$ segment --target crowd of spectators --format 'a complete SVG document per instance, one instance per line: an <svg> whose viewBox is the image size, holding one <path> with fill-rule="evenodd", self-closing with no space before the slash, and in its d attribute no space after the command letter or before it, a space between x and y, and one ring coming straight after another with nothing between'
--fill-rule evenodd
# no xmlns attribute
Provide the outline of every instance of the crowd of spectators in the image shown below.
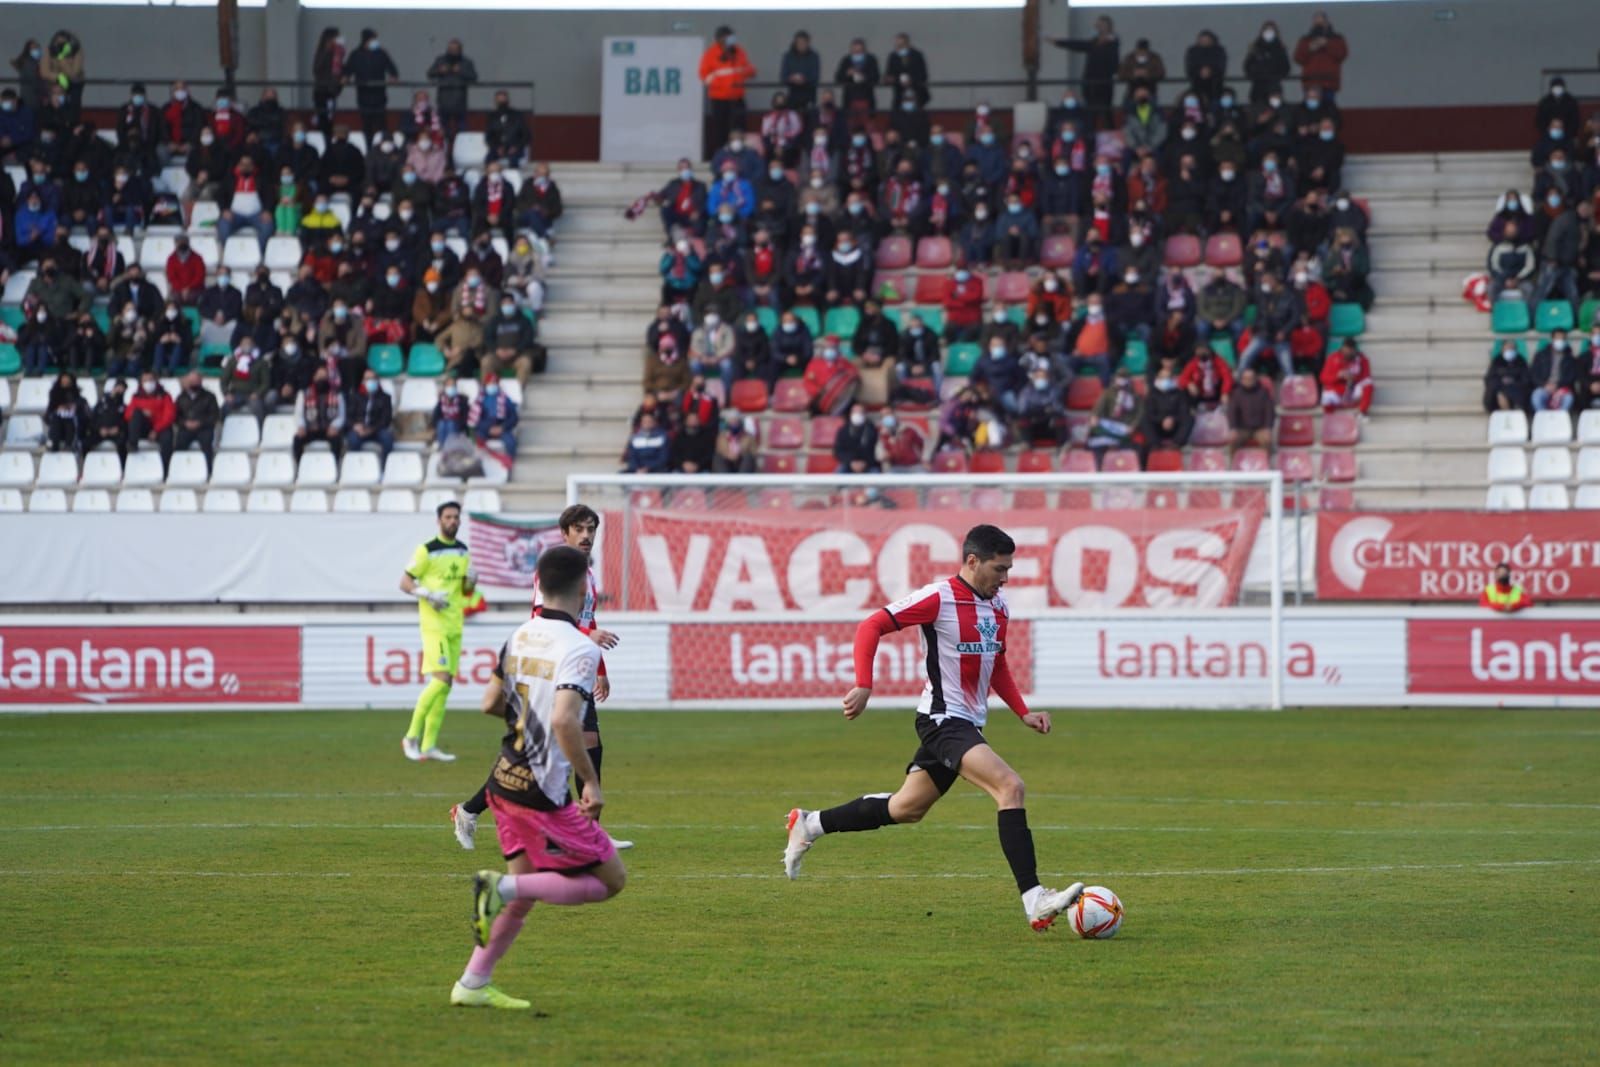
<svg viewBox="0 0 1600 1067"><path fill-rule="evenodd" d="M1270 445L1274 393L1261 376L1315 375L1325 408L1366 411L1372 400L1371 367L1355 343L1331 332L1336 305L1371 306L1366 210L1345 189L1338 90L1347 45L1319 12L1293 53L1301 72L1299 101L1284 96L1291 65L1275 24L1266 22L1245 56L1246 93L1235 90L1224 47L1207 31L1189 48L1175 93L1162 58L1143 41L1124 57L1109 18L1098 20L1093 40L1056 43L1089 54L1082 87L1065 90L1038 130L1009 129L1011 116L982 103L958 124L931 116L928 64L903 33L884 65L863 40L852 41L829 84L807 34L799 32L779 65L782 84L757 122L744 120L743 91L755 70L730 27L723 27L700 65L714 108L709 174L683 158L675 177L652 195L667 237L660 258L661 304L645 336L645 396L624 461L628 470L706 469L703 447L675 448L689 409L710 398L694 433L735 424L748 437L750 403L731 421L720 409L743 393L758 409L786 378L799 378L813 413L847 417L834 454L841 472L917 466L932 449L1068 445L1071 399L1094 396L1086 440L1094 449L1183 445L1197 412L1226 411L1236 444ZM917 412L929 415L921 460L895 449ZM737 469L762 445L751 439L729 460L714 448L711 469Z"/></svg>
<svg viewBox="0 0 1600 1067"><path fill-rule="evenodd" d="M322 440L336 451L373 445L387 457L396 436L394 404L381 379L400 373L404 354L483 383L470 401L442 403L434 433L441 443L456 431L515 450L516 404L498 383L507 376L524 383L545 364L535 322L544 298L551 230L563 213L561 191L542 162L521 178L531 145L527 119L501 91L485 121L483 173L458 172L452 148L466 121L467 90L479 77L460 40L452 40L426 72L438 91L417 91L395 123L386 91L399 72L372 29L348 52L341 31L330 27L316 46L316 106L304 115L283 108L271 87L249 104L226 86L204 104L178 79L159 102L143 83L132 84L113 125L102 130L82 112L83 48L66 30L43 48L31 40L13 62L19 84L0 93L0 160L26 171L21 183L0 171L0 285L22 270L35 272L1 340L16 343L24 375L61 372L49 398L48 445L76 449L149 440L163 453L197 446L210 457L219 422L226 414L292 412L298 425L295 451ZM345 88L353 88L363 130L358 139L336 115ZM146 276L150 255L128 241L171 240L163 269ZM228 241L247 235L261 251L240 268ZM92 409L76 383L85 374L108 378ZM223 262L209 262L191 237L212 231L211 221ZM160 377L182 377L176 398L159 387ZM220 390L205 389L201 374L220 377ZM172 189L175 167L188 179ZM119 379L139 379L131 392Z"/></svg>
<svg viewBox="0 0 1600 1067"><path fill-rule="evenodd" d="M1497 200L1486 234L1490 245L1486 266L1494 330L1502 335L1492 348L1484 379L1484 410L1560 411L1579 412L1600 404L1600 217L1600 112L1591 113L1585 121L1563 78L1554 77L1536 107L1530 161L1532 176L1531 191L1508 190ZM1531 360L1522 336L1532 328L1540 335Z"/></svg>

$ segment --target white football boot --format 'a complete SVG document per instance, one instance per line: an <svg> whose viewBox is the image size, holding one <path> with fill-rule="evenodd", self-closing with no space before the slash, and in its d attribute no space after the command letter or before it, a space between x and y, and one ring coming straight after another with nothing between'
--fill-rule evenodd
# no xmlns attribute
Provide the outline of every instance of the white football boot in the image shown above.
<svg viewBox="0 0 1600 1067"><path fill-rule="evenodd" d="M474 836L477 816L465 810L460 804L452 806L450 813L455 836L461 847L465 850L474 850L475 846Z"/></svg>
<svg viewBox="0 0 1600 1067"><path fill-rule="evenodd" d="M783 856L785 873L791 881L799 877L801 865L804 856L812 846L814 840L809 834L806 828L806 817L808 813L805 809L795 808L788 813L786 824L788 840Z"/></svg>
<svg viewBox="0 0 1600 1067"><path fill-rule="evenodd" d="M1044 931L1052 925L1058 915L1067 910L1084 893L1085 883L1075 882L1064 890L1058 891L1042 888L1027 916L1033 929L1037 931Z"/></svg>
<svg viewBox="0 0 1600 1067"><path fill-rule="evenodd" d="M436 747L427 750L421 754L421 759L428 761L447 762L454 762L457 757L442 750Z"/></svg>
<svg viewBox="0 0 1600 1067"><path fill-rule="evenodd" d="M419 741L413 738L405 737L402 741L402 748L405 758L411 761L419 761L423 758L421 753Z"/></svg>

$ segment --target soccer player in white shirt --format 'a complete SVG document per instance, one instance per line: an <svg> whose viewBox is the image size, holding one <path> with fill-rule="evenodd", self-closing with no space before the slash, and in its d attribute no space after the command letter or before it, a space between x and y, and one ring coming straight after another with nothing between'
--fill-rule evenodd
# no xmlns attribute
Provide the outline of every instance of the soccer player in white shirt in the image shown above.
<svg viewBox="0 0 1600 1067"><path fill-rule="evenodd" d="M599 781L583 743L582 718L596 683L601 649L577 627L587 580L588 557L576 549L558 545L539 558L538 575L544 594L544 610L517 628L502 652L496 680L484 695L486 710L496 704L507 722L507 732L489 781L489 799L508 873L480 870L474 880L474 934L478 946L449 997L452 1005L527 1010L531 1002L506 995L490 985L494 966L511 946L535 900L557 905L595 904L615 896L625 886L626 872L609 837L596 821L605 803ZM568 777L574 771L582 785L576 803L568 790Z"/></svg>
<svg viewBox="0 0 1600 1067"><path fill-rule="evenodd" d="M903 785L893 794L870 794L828 810L791 809L787 818L788 842L783 858L788 878L798 878L803 856L824 833L874 830L887 825L918 822L959 778L965 778L996 800L1000 843L1017 885L1027 917L1034 930L1044 930L1083 893L1083 882L1058 892L1040 886L1032 836L1026 821L1023 780L988 744L983 733L991 688L1029 728L1046 735L1052 727L1048 712L1030 712L1005 660L1005 643L1010 614L1001 592L1013 563L1014 540L994 525L978 525L965 534L961 572L951 578L933 583L870 616L858 627L854 647L856 685L842 700L845 719L855 719L865 710L871 696L875 655L882 637L910 625L920 625L928 676L915 719L920 746L909 763Z"/></svg>

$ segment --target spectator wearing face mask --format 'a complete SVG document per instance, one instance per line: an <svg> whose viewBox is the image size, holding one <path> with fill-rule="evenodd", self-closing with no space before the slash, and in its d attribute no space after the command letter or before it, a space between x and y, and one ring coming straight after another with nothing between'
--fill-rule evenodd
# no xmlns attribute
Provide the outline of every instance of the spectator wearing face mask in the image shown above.
<svg viewBox="0 0 1600 1067"><path fill-rule="evenodd" d="M345 59L343 72L344 80L356 87L356 100L364 133L370 145L380 135L387 132L387 85L399 80L399 72L391 56L382 46L376 31L370 28L362 30L360 47Z"/></svg>
<svg viewBox="0 0 1600 1067"><path fill-rule="evenodd" d="M1091 292L1086 299L1084 316L1073 321L1067 330L1064 340L1068 366L1074 377L1090 370L1105 383L1110 380L1112 365L1123 349L1124 339L1120 329L1108 321L1103 298L1098 292Z"/></svg>
<svg viewBox="0 0 1600 1067"><path fill-rule="evenodd" d="M873 272L872 262L851 233L840 233L836 239L835 247L824 268L825 299L829 307L847 304L859 307L869 295Z"/></svg>
<svg viewBox="0 0 1600 1067"><path fill-rule="evenodd" d="M982 311L985 300L985 285L982 277L963 263L954 269L951 282L946 290L943 302L945 321L944 339L951 343L976 342L982 327Z"/></svg>
<svg viewBox="0 0 1600 1067"><path fill-rule="evenodd" d="M815 106L817 89L820 82L821 68L820 58L812 48L810 35L803 30L795 33L790 47L781 57L779 80L784 84L791 105L801 111L807 111Z"/></svg>
<svg viewBox="0 0 1600 1067"><path fill-rule="evenodd" d="M342 299L336 298L318 325L316 339L316 352L323 357L337 362L339 373L339 381L357 381L366 365L367 335L362 316Z"/></svg>
<svg viewBox="0 0 1600 1067"><path fill-rule="evenodd" d="M892 355L886 356L884 348L876 344L854 349L861 354L858 367L859 385L856 395L856 402L869 411L877 411L889 406L897 375L895 361Z"/></svg>
<svg viewBox="0 0 1600 1067"><path fill-rule="evenodd" d="M720 176L731 166L737 178L753 186L761 179L763 164L762 156L751 144L751 139L741 127L731 131L726 142L713 155L710 168L713 174Z"/></svg>
<svg viewBox="0 0 1600 1067"><path fill-rule="evenodd" d="M452 297L452 321L448 329L439 336L438 342L450 368L468 372L475 367L484 344L484 326L498 306L499 296L477 271L468 270Z"/></svg>
<svg viewBox="0 0 1600 1067"><path fill-rule="evenodd" d="M657 195L663 227L669 237L681 230L693 234L703 233L707 213L708 191L705 185L696 178L690 160L679 159L677 176L666 183Z"/></svg>
<svg viewBox="0 0 1600 1067"><path fill-rule="evenodd" d="M341 122L333 126L326 150L320 159L318 193L356 193L362 187L366 173L365 159L360 152L349 140L349 131Z"/></svg>
<svg viewBox="0 0 1600 1067"><path fill-rule="evenodd" d="M254 231L262 250L275 231L275 194L268 177L257 170L255 160L244 155L231 170L219 189L218 202L222 209L217 222L218 241L224 245L232 234L242 229Z"/></svg>
<svg viewBox="0 0 1600 1067"><path fill-rule="evenodd" d="M1250 103L1259 105L1265 103L1270 97L1282 94L1282 83L1290 74L1289 56L1281 39L1279 29L1275 21L1268 20L1262 24L1257 36L1248 49L1244 61L1243 70L1250 83Z"/></svg>
<svg viewBox="0 0 1600 1067"><path fill-rule="evenodd" d="M1199 339L1206 342L1214 334L1225 333L1236 345L1244 328L1243 318L1249 303L1248 293L1221 270L1213 270L1209 279L1195 298L1196 328Z"/></svg>
<svg viewBox="0 0 1600 1067"><path fill-rule="evenodd" d="M712 469L717 474L738 473L753 473L756 469L759 452L759 441L756 422L732 407L722 413L720 428L717 434Z"/></svg>
<svg viewBox="0 0 1600 1067"><path fill-rule="evenodd" d="M1127 88L1126 99L1130 100L1136 98L1141 89L1150 94L1155 93L1160 82L1168 77L1163 58L1151 48L1148 39L1142 38L1136 41L1134 49L1122 59L1118 72L1118 78Z"/></svg>
<svg viewBox="0 0 1600 1067"><path fill-rule="evenodd" d="M1135 337L1148 342L1154 326L1156 305L1154 288L1138 268L1131 266L1124 270L1121 280L1104 296L1105 315L1112 328L1125 338Z"/></svg>
<svg viewBox="0 0 1600 1067"><path fill-rule="evenodd" d="M878 428L868 416L865 408L860 402L851 406L848 418L835 437L832 450L839 474L877 473L880 469L877 459Z"/></svg>
<svg viewBox="0 0 1600 1067"><path fill-rule="evenodd" d="M1090 39L1056 38L1050 41L1058 48L1085 54L1086 58L1081 74L1083 81L1083 102L1096 121L1102 121L1110 126L1110 112L1113 95L1113 83L1119 71L1120 43L1111 17L1101 15L1094 22L1095 35Z"/></svg>
<svg viewBox="0 0 1600 1067"><path fill-rule="evenodd" d="M787 301L792 304L808 305L815 307L822 306L825 280L825 260L815 227L808 225L802 229L797 247L792 252L786 264Z"/></svg>
<svg viewBox="0 0 1600 1067"><path fill-rule="evenodd" d="M751 245L743 254L740 266L748 288L750 301L756 305L776 309L780 304L782 288L784 283L784 264L781 251L774 241L768 229L763 226L755 231Z"/></svg>
<svg viewBox="0 0 1600 1067"><path fill-rule="evenodd" d="M854 367L843 359L837 336L829 334L815 347L813 357L806 365L801 381L811 399L811 409L814 414L839 414L849 406L858 385L858 376Z"/></svg>
<svg viewBox="0 0 1600 1067"><path fill-rule="evenodd" d="M41 305L31 312L18 331L18 341L22 356L22 371L25 376L42 376L49 366L55 363L58 348L64 349L66 330L54 320L47 309Z"/></svg>
<svg viewBox="0 0 1600 1067"><path fill-rule="evenodd" d="M1366 249L1357 239L1353 231L1346 229L1335 230L1332 244L1322 262L1321 270L1323 282L1335 302L1358 302L1364 310L1370 309L1375 297L1367 278L1370 271L1370 258Z"/></svg>
<svg viewBox="0 0 1600 1067"><path fill-rule="evenodd" d="M485 141L488 152L487 161L501 163L508 166L519 167L527 157L531 143L526 113L512 107L508 93L502 90L495 93L493 107L485 121Z"/></svg>
<svg viewBox="0 0 1600 1067"><path fill-rule="evenodd" d="M840 60L835 72L835 81L841 88L844 111L849 113L870 115L876 113L876 100L875 89L882 79L877 58L869 52L863 39L855 38L850 42L847 52Z"/></svg>
<svg viewBox="0 0 1600 1067"><path fill-rule="evenodd" d="M970 376L971 384L986 385L989 393L1007 415L1015 417L1020 410L1020 395L1025 383L1018 351L1002 334L991 338L985 347L986 357L977 362Z"/></svg>
<svg viewBox="0 0 1600 1067"><path fill-rule="evenodd" d="M1033 446L1065 444L1068 439L1061 389L1046 366L1037 364L1026 375L1026 384L1018 394L1016 414L1020 439Z"/></svg>
<svg viewBox="0 0 1600 1067"><path fill-rule="evenodd" d="M914 163L908 158L901 157L892 176L883 184L880 195L880 217L886 221L892 233L913 236L921 232L928 207L922 180L916 172Z"/></svg>
<svg viewBox="0 0 1600 1067"><path fill-rule="evenodd" d="M715 418L709 423L704 422L699 411L691 410L685 414L682 428L673 436L670 447L669 469L674 472L688 474L706 473L711 470L715 459L717 432Z"/></svg>
<svg viewBox="0 0 1600 1067"><path fill-rule="evenodd" d="M1355 410L1364 417L1368 412L1374 399L1374 384L1370 362L1353 338L1346 338L1339 348L1329 355L1323 365L1320 376L1323 410L1328 413L1339 410Z"/></svg>
<svg viewBox="0 0 1600 1067"><path fill-rule="evenodd" d="M1296 198L1296 185L1294 177L1283 169L1276 153L1270 152L1264 156L1259 170L1251 174L1249 181L1248 204L1249 217L1248 228L1250 232L1266 229L1281 229Z"/></svg>
<svg viewBox="0 0 1600 1067"><path fill-rule="evenodd" d="M231 272L224 268L218 272L214 284L203 289L196 303L201 323L200 341L202 346L218 345L231 348L234 334L243 311L243 295L232 285Z"/></svg>
<svg viewBox="0 0 1600 1067"><path fill-rule="evenodd" d="M1309 90L1314 87L1320 90L1325 98L1331 102L1341 87L1342 66L1349 54L1347 42L1343 36L1334 31L1325 12L1314 13L1310 30L1296 43L1293 60L1300 65L1302 89Z"/></svg>
<svg viewBox="0 0 1600 1067"><path fill-rule="evenodd" d="M925 56L921 51L913 47L909 34L897 33L894 39L894 49L887 61L883 82L895 88L896 100L908 93L912 96L917 107L925 107L930 99L928 88L929 74Z"/></svg>
<svg viewBox="0 0 1600 1067"><path fill-rule="evenodd" d="M803 373L814 357L814 340L808 328L792 311L784 311L778 328L771 340L772 358L776 368L775 377L784 373Z"/></svg>
<svg viewBox="0 0 1600 1067"><path fill-rule="evenodd" d="M761 380L771 391L780 373L780 366L774 357L771 340L752 311L744 315L735 337L735 350L733 360L733 378L735 382L747 379Z"/></svg>
<svg viewBox="0 0 1600 1067"><path fill-rule="evenodd" d="M296 432L293 444L294 459L298 463L307 445L314 441L325 441L338 458L342 456L345 438L346 406L344 394L332 381L326 366L318 365L309 384L298 396L295 403Z"/></svg>
<svg viewBox="0 0 1600 1067"><path fill-rule="evenodd" d="M964 165L969 164L976 167L979 180L991 189L1004 183L1008 171L1009 159L1004 147L1000 145L994 129L983 123L977 130L973 141L969 142L964 158Z"/></svg>
<svg viewBox="0 0 1600 1067"><path fill-rule="evenodd" d="M147 366L153 344L155 325L151 319L141 316L139 309L134 303L128 302L117 312L113 313L107 344L107 377L134 376Z"/></svg>
<svg viewBox="0 0 1600 1067"><path fill-rule="evenodd" d="M755 194L750 182L740 176L737 165L730 160L724 162L719 173L719 180L709 188L706 200L706 211L713 216L717 215L726 204L739 219L748 219L755 211Z"/></svg>
<svg viewBox="0 0 1600 1067"><path fill-rule="evenodd" d="M710 104L710 121L707 141L711 145L725 144L732 130L743 130L745 122L745 83L755 77L757 70L731 28L724 25L716 30L713 43L701 57L698 72Z"/></svg>
<svg viewBox="0 0 1600 1067"><path fill-rule="evenodd" d="M92 228L105 220L106 199L105 191L92 173L88 161L80 159L72 166L72 175L64 190L62 220L70 227Z"/></svg>
<svg viewBox="0 0 1600 1067"><path fill-rule="evenodd" d="M437 86L438 112L446 136L452 140L466 122L469 87L477 82L479 77L473 60L465 56L462 43L459 39L450 39L444 52L433 61L425 76Z"/></svg>
<svg viewBox="0 0 1600 1067"><path fill-rule="evenodd" d="M732 272L717 263L712 263L704 280L696 291L690 307L692 321L703 321L708 312L715 311L720 322L733 323L738 321L745 305Z"/></svg>
<svg viewBox="0 0 1600 1067"><path fill-rule="evenodd" d="M1143 429L1145 461L1151 449L1181 449L1187 445L1193 424L1193 412L1191 396L1185 389L1180 388L1175 358L1167 356L1153 370L1150 393L1146 398Z"/></svg>
<svg viewBox="0 0 1600 1067"><path fill-rule="evenodd" d="M1145 421L1145 402L1135 390L1131 376L1125 369L1119 369L1108 388L1103 392L1092 413L1089 422L1088 446L1095 457L1097 468L1103 465L1104 455L1107 450L1137 447Z"/></svg>
<svg viewBox="0 0 1600 1067"><path fill-rule="evenodd" d="M535 163L533 178L525 181L516 198L517 221L519 226L532 230L541 238L549 235L551 229L564 212L560 188L551 176L548 163Z"/></svg>
<svg viewBox="0 0 1600 1067"><path fill-rule="evenodd" d="M1498 343L1497 353L1492 355L1490 363L1485 373L1483 402L1484 410L1491 413L1498 410L1518 410L1532 414L1532 393L1535 383L1529 365L1513 340L1505 339Z"/></svg>
<svg viewBox="0 0 1600 1067"><path fill-rule="evenodd" d="M1205 101L1214 101L1221 95L1227 70L1227 52L1211 30L1201 30L1195 41L1184 53L1185 75L1189 82L1189 88Z"/></svg>
<svg viewBox="0 0 1600 1067"><path fill-rule="evenodd" d="M1568 125L1563 118L1553 118L1544 129L1530 154L1530 165L1536 169L1545 168L1558 152L1565 158L1578 127Z"/></svg>
<svg viewBox="0 0 1600 1067"><path fill-rule="evenodd" d="M380 451L380 462L385 464L395 442L393 427L393 400L382 388L376 373L369 369L363 376L360 389L350 397L348 404L348 429L345 440L346 450L358 451L369 444L378 444Z"/></svg>
<svg viewBox="0 0 1600 1067"><path fill-rule="evenodd" d="M1227 362L1218 357L1208 345L1203 343L1198 346L1178 377L1178 386L1189 396L1192 409L1207 411L1214 409L1226 402L1234 387L1234 376Z"/></svg>
<svg viewBox="0 0 1600 1067"><path fill-rule="evenodd" d="M27 263L48 253L56 244L59 221L55 212L45 207L41 197L36 193L30 193L16 213L15 226L17 259L19 263Z"/></svg>
<svg viewBox="0 0 1600 1067"><path fill-rule="evenodd" d="M201 129L195 144L190 145L184 167L191 180L179 198L186 218L191 216L194 204L201 200L219 202L219 193L232 165L231 153L218 139L214 129L209 124Z"/></svg>
<svg viewBox="0 0 1600 1067"><path fill-rule="evenodd" d="M1345 150L1339 138L1334 119L1325 117L1311 126L1308 135L1302 139L1297 154L1301 188L1330 192L1341 187Z"/></svg>
<svg viewBox="0 0 1600 1067"><path fill-rule="evenodd" d="M640 416L625 451L622 473L668 473L671 461L671 439L667 431L660 426L656 414L647 411Z"/></svg>
<svg viewBox="0 0 1600 1067"><path fill-rule="evenodd" d="M1239 167L1231 161L1222 163L1218 169L1217 180L1211 184L1207 194L1206 207L1206 226L1212 232L1230 232L1241 236L1245 234L1249 216L1249 187L1247 182L1239 177Z"/></svg>
<svg viewBox="0 0 1600 1067"><path fill-rule="evenodd" d="M527 316L523 314L510 293L502 293L498 305L498 312L484 327L484 353L481 364L481 372L486 380L513 372L519 384L525 385L538 364L534 325Z"/></svg>
<svg viewBox="0 0 1600 1067"><path fill-rule="evenodd" d="M254 340L246 335L221 366L221 380L223 388L223 409L225 416L246 411L261 422L274 403L270 360L260 352Z"/></svg>
<svg viewBox="0 0 1600 1067"><path fill-rule="evenodd" d="M104 444L110 444L115 448L120 462L125 463L127 450L128 428L126 422L126 382L108 375L105 387L90 416L87 431L86 451L92 451Z"/></svg>
<svg viewBox="0 0 1600 1067"><path fill-rule="evenodd" d="M129 443L135 445L146 440L156 444L163 457L163 464L171 454L173 438L172 429L177 417L177 410L172 397L161 388L154 373L146 372L141 376L138 393L128 401L125 410Z"/></svg>
<svg viewBox="0 0 1600 1067"><path fill-rule="evenodd" d="M996 236L996 224L986 203L980 202L974 205L970 214L962 224L955 238L958 259L971 265L985 266L993 261Z"/></svg>
<svg viewBox="0 0 1600 1067"><path fill-rule="evenodd" d="M453 316L449 291L442 286L440 272L431 268L424 273L422 285L418 287L412 298L411 315L413 334L416 341L434 343L439 335L448 329Z"/></svg>
<svg viewBox="0 0 1600 1067"><path fill-rule="evenodd" d="M1564 77L1553 77L1547 91L1538 102L1535 119L1535 129L1542 133L1548 130L1554 122L1559 122L1565 131L1577 131L1581 126L1579 103L1570 95Z"/></svg>
<svg viewBox="0 0 1600 1067"><path fill-rule="evenodd" d="M383 280L364 305L363 325L369 344L405 344L409 338L409 330L414 294L398 262L392 262L384 269Z"/></svg>
<svg viewBox="0 0 1600 1067"><path fill-rule="evenodd" d="M191 371L184 377L181 390L175 400L175 413L173 449L181 452L197 445L205 457L208 472L212 464L216 431L220 415L219 406L216 396L204 387L198 371ZM164 465L170 458L170 451L163 456Z"/></svg>
<svg viewBox="0 0 1600 1067"><path fill-rule="evenodd" d="M192 359L194 338L188 322L176 301L169 301L151 328L153 369L157 376L174 374L189 367Z"/></svg>
<svg viewBox="0 0 1600 1067"><path fill-rule="evenodd" d="M508 457L515 458L517 446L518 407L502 389L497 375L488 374L484 377L482 392L471 403L469 418L470 427L480 449L494 442L500 443Z"/></svg>
<svg viewBox="0 0 1600 1067"><path fill-rule="evenodd" d="M1267 274L1262 277L1256 302L1257 314L1252 330L1253 336L1240 358L1239 366L1241 371L1252 366L1264 351L1270 348L1276 356L1282 376L1286 378L1294 373L1293 359L1290 344L1290 334L1304 314L1304 304L1293 290L1285 287L1275 274Z"/></svg>
<svg viewBox="0 0 1600 1067"><path fill-rule="evenodd" d="M1500 238L1489 250L1486 264L1489 277L1488 297L1492 303L1507 289L1515 289L1524 301L1532 305L1534 289L1534 277L1537 266L1537 252L1525 235L1527 231L1512 217L1498 227Z"/></svg>
<svg viewBox="0 0 1600 1067"><path fill-rule="evenodd" d="M435 446L443 446L450 438L467 432L468 400L460 393L457 376L448 374L430 419Z"/></svg>
<svg viewBox="0 0 1600 1067"><path fill-rule="evenodd" d="M1578 359L1570 344L1565 330L1556 330L1536 352L1530 366L1531 404L1534 411L1554 410L1571 411L1574 406L1578 375Z"/></svg>
<svg viewBox="0 0 1600 1067"><path fill-rule="evenodd" d="M47 400L45 419L47 431L46 442L50 452L69 451L80 457L88 449L92 412L77 383L77 376L69 371L62 371L50 389Z"/></svg>
<svg viewBox="0 0 1600 1067"><path fill-rule="evenodd" d="M1023 269L1038 259L1040 234L1037 218L1024 204L1020 196L1013 194L1006 199L1003 215L998 218L994 228L995 242L994 253L1005 269L1014 271Z"/></svg>
<svg viewBox="0 0 1600 1067"><path fill-rule="evenodd" d="M1245 446L1271 450L1276 411L1275 401L1272 394L1261 381L1253 368L1241 365L1236 387L1229 393L1225 407L1231 432L1230 446L1234 451Z"/></svg>
<svg viewBox="0 0 1600 1067"><path fill-rule="evenodd" d="M715 309L706 310L701 319L701 325L694 330L690 338L688 351L690 374L703 375L717 374L723 382L725 393L730 389L733 378L733 360L736 344L733 330Z"/></svg>

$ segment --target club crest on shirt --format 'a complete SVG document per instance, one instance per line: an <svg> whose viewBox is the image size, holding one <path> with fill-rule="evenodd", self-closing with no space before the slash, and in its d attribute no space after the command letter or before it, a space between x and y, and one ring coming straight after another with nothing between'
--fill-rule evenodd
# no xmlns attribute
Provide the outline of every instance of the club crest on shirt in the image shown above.
<svg viewBox="0 0 1600 1067"><path fill-rule="evenodd" d="M958 652L962 654L979 654L998 653L1003 651L1003 646L998 640L999 625L997 619L979 619L976 625L981 640L974 642L958 642L956 646Z"/></svg>

